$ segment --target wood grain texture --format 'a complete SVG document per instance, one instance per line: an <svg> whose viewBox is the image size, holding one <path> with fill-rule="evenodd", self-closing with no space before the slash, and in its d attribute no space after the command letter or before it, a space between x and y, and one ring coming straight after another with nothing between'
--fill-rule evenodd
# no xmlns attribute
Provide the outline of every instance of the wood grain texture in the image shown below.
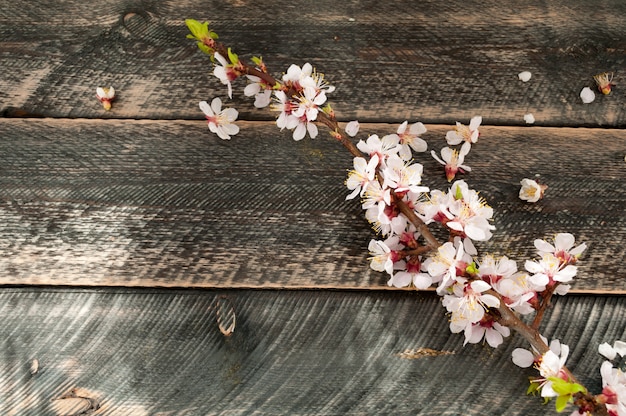
<svg viewBox="0 0 626 416"><path fill-rule="evenodd" d="M3 290L0 294L0 343L0 413L7 415L59 415L60 398L73 399L74 406L98 406L98 415L352 415L376 414L423 415L541 415L553 413L553 407L542 406L542 399L524 396L530 370L516 368L510 359L513 348L526 345L515 335L496 350L480 345L463 345L462 336L449 333L444 311L435 295L403 292L303 291L241 291L69 290L27 288ZM556 300L545 335L571 345L569 366L592 391L600 390L599 365L603 358L596 351L600 343L626 337L626 297L569 297ZM213 306L225 297L234 305L238 323L231 336L224 336L218 328ZM422 348L441 353L410 359L401 353ZM35 358L40 363L38 372L31 375L30 366Z"/></svg>
<svg viewBox="0 0 626 416"><path fill-rule="evenodd" d="M315 288L386 288L386 276L368 269L367 245L373 235L356 201L345 201L344 177L352 161L348 153L330 139L295 141L268 122L243 122L241 134L226 142L209 133L204 123L191 121L5 120L0 121L0 247L0 283L5 284L112 286ZM624 184L626 135L622 130L486 127L466 161L474 170L464 178L495 208L495 238L479 247L482 251L517 259L521 268L524 259L535 256L532 240L567 231L588 244L575 291L624 293L622 262L626 229L626 189ZM523 177L537 177L549 185L545 199L534 205L518 200L519 182ZM425 166L424 183L434 188L447 188L442 167L426 153L418 156ZM445 145L446 126L430 126L424 137L436 151ZM362 125L362 133L386 134L395 131L396 125Z"/></svg>
<svg viewBox="0 0 626 416"><path fill-rule="evenodd" d="M273 73L280 74L292 63L312 62L339 89L329 97L339 115L345 119L392 122L410 118L437 124L464 121L476 114L484 115L486 124L522 125L524 113L533 112L539 124L547 126L625 126L626 116L623 104L626 93L619 85L626 56L626 3L619 0L592 2L582 0L539 3L531 1L487 1L469 8L465 1L351 1L339 2L324 0L302 4L281 0L261 3L246 1L80 1L70 0L47 5L44 9L37 3L0 0L0 25L3 37L0 46L0 112L7 116L175 119L200 119L197 102L217 95L226 96L225 88L211 75L211 63L186 37L185 17L211 21L223 40L242 56L263 55ZM591 105L583 105L578 95L583 86L593 87L592 75L606 71L615 72L618 86L611 96L600 97ZM120 95L111 112L104 112L94 96L96 87L113 85ZM245 119L267 119L267 113L254 111L239 86L234 100ZM534 76L528 84L517 80L517 73L530 70Z"/></svg>

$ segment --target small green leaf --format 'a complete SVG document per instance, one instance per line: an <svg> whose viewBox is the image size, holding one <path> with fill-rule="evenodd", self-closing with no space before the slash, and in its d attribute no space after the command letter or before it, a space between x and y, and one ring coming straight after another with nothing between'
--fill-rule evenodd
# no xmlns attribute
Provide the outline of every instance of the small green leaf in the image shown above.
<svg viewBox="0 0 626 416"><path fill-rule="evenodd" d="M531 381L531 382L527 390L526 394L529 395L531 394L534 395L538 392L540 385L540 383L534 382Z"/></svg>
<svg viewBox="0 0 626 416"><path fill-rule="evenodd" d="M560 395L562 396L558 396L555 402L556 412L561 412L566 408L571 396L567 395Z"/></svg>
<svg viewBox="0 0 626 416"><path fill-rule="evenodd" d="M202 42L197 42L197 45L199 49L203 52L207 54L212 55L213 51L212 49Z"/></svg>
<svg viewBox="0 0 626 416"><path fill-rule="evenodd" d="M209 30L208 28L209 22L200 23L200 22L194 19L186 19L185 22L188 28L192 34L196 39L201 40L209 35Z"/></svg>
<svg viewBox="0 0 626 416"><path fill-rule="evenodd" d="M564 380L560 378L556 377L550 377L548 378L552 383L552 387L555 392L560 395L572 395L579 392L586 392L586 389L582 385Z"/></svg>
<svg viewBox="0 0 626 416"><path fill-rule="evenodd" d="M261 66L262 64L262 58L260 57L253 56L251 59L254 64L258 66Z"/></svg>
<svg viewBox="0 0 626 416"><path fill-rule="evenodd" d="M233 52L232 52L231 48L228 48L228 54L230 62L234 65L236 65L239 61L238 56Z"/></svg>

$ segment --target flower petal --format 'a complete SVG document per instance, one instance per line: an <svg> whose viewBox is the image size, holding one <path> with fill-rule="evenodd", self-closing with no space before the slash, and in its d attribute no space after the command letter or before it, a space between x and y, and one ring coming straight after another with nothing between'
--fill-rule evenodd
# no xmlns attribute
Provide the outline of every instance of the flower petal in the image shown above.
<svg viewBox="0 0 626 416"><path fill-rule="evenodd" d="M530 367L534 362L535 358L533 354L529 351L525 349L520 348L516 348L512 353L512 359L514 364L520 367L525 368Z"/></svg>

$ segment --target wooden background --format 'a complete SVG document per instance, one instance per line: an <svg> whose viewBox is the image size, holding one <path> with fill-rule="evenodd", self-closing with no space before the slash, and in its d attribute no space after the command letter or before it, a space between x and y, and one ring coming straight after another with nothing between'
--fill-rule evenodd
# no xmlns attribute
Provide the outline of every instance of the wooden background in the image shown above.
<svg viewBox="0 0 626 416"><path fill-rule="evenodd" d="M626 3L619 1L391 1L308 2L71 0L48 3L0 0L0 360L0 413L10 415L191 415L550 414L554 408L524 395L530 370L519 370L510 360L511 351L525 343L514 334L497 350L481 345L463 346L463 337L449 333L443 308L434 293L388 289L385 276L369 270L366 247L373 235L356 201L345 201L344 179L352 158L324 135L294 143L289 133L277 131L270 112L255 110L237 83L232 103L240 111L241 133L226 142L209 133L197 103L220 95L226 101L226 90L211 74L211 62L186 38L185 17L211 21L214 31L242 57L261 54L276 75L293 63L311 62L338 89L328 97L342 121L360 119L362 133L388 134L404 120L426 122L429 149L441 149L449 126L482 114L481 138L466 160L474 170L464 178L494 206L496 233L480 250L517 259L519 267L533 252L532 240L560 232L571 232L588 245L572 295L555 300L542 333L571 345L570 369L598 393L600 386L598 344L626 338L625 255L626 91L621 80L626 58ZM593 87L593 74L614 71L617 85L613 93L585 106L578 96L583 86ZM526 176L549 184L545 199L534 205L518 200L519 181ZM425 183L433 188L447 187L440 165L424 153ZM110 113L95 98L95 87L110 85L119 93ZM227 327L234 314L237 323L231 336L221 334L218 321ZM516 75L526 69L534 76L525 84ZM534 126L523 123L526 112L535 114Z"/></svg>

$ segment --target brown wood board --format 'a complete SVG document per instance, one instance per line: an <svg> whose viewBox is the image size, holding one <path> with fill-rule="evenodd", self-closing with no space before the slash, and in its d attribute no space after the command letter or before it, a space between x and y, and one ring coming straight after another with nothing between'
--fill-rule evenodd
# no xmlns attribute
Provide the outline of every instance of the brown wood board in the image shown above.
<svg viewBox="0 0 626 416"><path fill-rule="evenodd" d="M504 414L539 415L554 413L553 405L543 406L541 398L524 396L530 370L519 370L510 360L513 348L526 345L515 335L497 349L463 343L462 335L449 333L447 319L436 295L404 292L304 291L266 291L238 290L217 291L93 290L26 288L3 290L0 294L0 331L3 335L0 362L0 413L8 415L60 415L59 408L72 397L77 409L99 408L97 415L215 415L288 414L292 415L437 414L494 415ZM590 389L600 390L598 344L626 336L626 297L571 296L557 299L548 314L551 323L544 332L550 339L558 338L571 347L568 365ZM222 301L232 305L237 323L231 335L224 336L216 324L216 309Z"/></svg>
<svg viewBox="0 0 626 416"><path fill-rule="evenodd" d="M242 1L169 1L129 2L125 0L106 1L63 1L41 7L40 3L0 1L0 6L1 41L0 46L0 112L6 116L35 116L103 118L196 119L203 117L197 109L197 101L226 95L226 89L211 75L212 63L186 37L185 18L210 21L223 40L244 58L262 54L274 74L279 75L291 64L313 63L339 89L329 97L340 117L368 121L396 121L406 118L443 123L465 121L477 113L485 116L485 124L523 125L523 114L532 112L541 126L625 126L626 116L623 104L626 92L620 83L626 55L626 5L623 1L591 2L584 0L538 3L530 1L489 1L470 7L463 1L374 1L340 2L323 0L304 4L282 1L257 3ZM594 87L592 76L605 71L615 72L617 85L612 96L599 96L594 104L584 105L578 96L584 86ZM113 85L119 96L111 112L105 112L95 98L95 87ZM272 118L265 112L257 112L243 95L241 83L234 100L245 119ZM521 83L516 74L529 70L534 76L528 83Z"/></svg>
<svg viewBox="0 0 626 416"><path fill-rule="evenodd" d="M358 201L344 201L348 193L343 184L352 157L329 138L294 142L287 132L280 133L272 122L242 122L242 131L229 142L215 137L201 121L172 121L7 119L0 121L0 243L3 255L0 261L0 284L42 284L46 285L291 288L386 288L386 276L369 270L367 244L374 235L364 219ZM585 292L624 293L623 259L626 224L624 183L626 135L622 130L548 128L486 127L466 161L474 170L464 178L494 207L496 232L491 242L478 245L482 252L510 256L522 267L524 259L534 257L533 240L568 231L589 245L574 290ZM519 180L536 177L549 185L545 198L535 205L518 200ZM418 156L425 166L424 183L434 188L447 189L442 167L427 153ZM444 134L450 126L430 126L424 137L436 151L445 145ZM362 125L363 133L385 134L396 130L396 125Z"/></svg>

